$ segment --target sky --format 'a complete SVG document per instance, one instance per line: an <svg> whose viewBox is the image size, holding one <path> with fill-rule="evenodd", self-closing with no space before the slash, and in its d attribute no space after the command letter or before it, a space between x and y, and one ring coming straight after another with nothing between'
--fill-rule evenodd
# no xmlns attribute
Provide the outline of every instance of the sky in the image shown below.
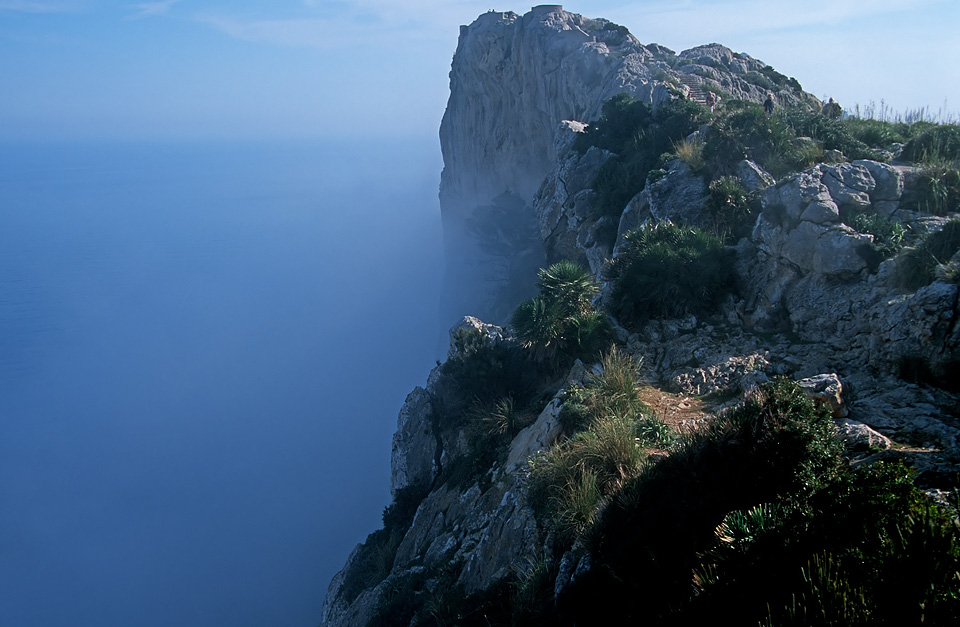
<svg viewBox="0 0 960 627"><path fill-rule="evenodd" d="M448 95L448 74L460 26L490 9L526 12L532 4L495 5L471 0L164 0L141 2L108 2L104 0L0 0L0 140L65 139L158 139L392 137L436 135ZM897 114L923 108L934 114L954 116L960 109L960 65L954 62L960 49L955 34L960 22L960 4L953 0L790 0L651 0L645 1L587 0L565 4L564 9L625 24L642 43L656 42L678 51L704 43L717 42L766 62L819 97L833 96L849 110L856 104Z"/></svg>

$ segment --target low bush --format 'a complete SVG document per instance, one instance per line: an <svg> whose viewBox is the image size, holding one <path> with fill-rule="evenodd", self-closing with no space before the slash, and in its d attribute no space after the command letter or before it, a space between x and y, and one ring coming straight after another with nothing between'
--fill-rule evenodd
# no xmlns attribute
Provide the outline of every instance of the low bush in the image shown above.
<svg viewBox="0 0 960 627"><path fill-rule="evenodd" d="M942 229L929 235L915 247L904 250L898 259L898 273L897 282L901 287L911 290L915 290L931 283L936 277L936 270L939 265L948 263L953 256L960 250L960 220L949 220Z"/></svg>
<svg viewBox="0 0 960 627"><path fill-rule="evenodd" d="M712 178L736 174L737 164L744 159L752 159L777 178L804 166L793 142L796 136L780 116L767 116L760 105L743 101L731 101L725 105L709 128L704 148L704 157L708 173Z"/></svg>
<svg viewBox="0 0 960 627"><path fill-rule="evenodd" d="M756 215L759 211L757 199L749 194L743 186L739 178L735 176L724 176L709 182L709 198L707 207L712 219L714 234L724 242L728 236L739 238L749 235Z"/></svg>
<svg viewBox="0 0 960 627"><path fill-rule="evenodd" d="M960 209L960 171L956 168L942 163L925 166L921 168L916 190L916 207L919 211L936 215L941 215Z"/></svg>
<svg viewBox="0 0 960 627"><path fill-rule="evenodd" d="M568 261L563 261L540 270L538 287L540 292L538 296L520 305L515 311L511 320L511 325L523 346L531 350L537 361L556 369L569 363L576 358L587 358L598 354L609 345L612 329L605 315L594 308L591 300L598 292L599 288L591 275L579 265Z"/></svg>
<svg viewBox="0 0 960 627"><path fill-rule="evenodd" d="M792 129L793 135L798 136L810 137L821 143L824 149L833 149L841 151L847 159L862 159L883 160L883 155L877 151L872 149L853 135L849 126L839 119L831 119L822 115L818 112L799 109L789 109L784 111L784 120Z"/></svg>
<svg viewBox="0 0 960 627"><path fill-rule="evenodd" d="M617 496L602 510L588 539L593 562L591 571L570 585L568 599L559 599L578 622L599 607L603 608L598 624L626 624L641 619L652 624L673 624L668 617L687 609L695 586L692 574L699 571L704 586L714 571L723 582L723 563L710 563L709 556L720 542L715 531L732 511L748 510L757 504L799 499L833 477L839 467L840 444L828 413L814 404L794 382L780 380L762 387L746 404L711 421L702 429L683 435L668 455L624 483ZM571 601L571 597L591 600L584 605ZM719 615L750 616L731 612Z"/></svg>
<svg viewBox="0 0 960 627"><path fill-rule="evenodd" d="M611 303L612 311L622 323L635 328L652 318L669 318L712 311L734 287L734 275L731 254L717 238L696 228L679 226L668 223L646 224L625 234L620 254L610 262L605 271L606 276L613 284Z"/></svg>
<svg viewBox="0 0 960 627"><path fill-rule="evenodd" d="M880 262L897 254L903 247L906 230L902 224L875 213L869 213L857 212L845 215L845 211L841 211L841 216L845 224L864 234L869 234L873 236L873 241L868 248L860 252L872 269L876 269Z"/></svg>
<svg viewBox="0 0 960 627"><path fill-rule="evenodd" d="M561 445L531 461L528 493L531 503L541 519L546 521L569 541L590 526L603 503L617 492L622 482L638 473L645 456L644 447L667 445L673 438L673 431L662 422L650 416L650 410L641 399L641 387L638 380L639 361L615 348L604 355L602 371L589 377L582 385L573 386L565 395L562 419L566 432L574 435Z"/></svg>
<svg viewBox="0 0 960 627"><path fill-rule="evenodd" d="M527 352L506 342L491 341L478 330L466 328L459 330L453 339L457 355L442 364L441 373L452 389L449 396L458 402L450 409L455 411L475 402L488 406L504 398L512 398L521 405L526 404L533 394L538 381L536 369L532 368Z"/></svg>
<svg viewBox="0 0 960 627"><path fill-rule="evenodd" d="M951 162L960 160L960 125L952 124L932 125L909 141L904 147L901 156L904 160L920 163L928 163Z"/></svg>
<svg viewBox="0 0 960 627"><path fill-rule="evenodd" d="M901 126L895 123L868 118L853 117L841 118L841 123L852 137L870 147L878 149L886 148L897 142L903 142L907 139L901 132Z"/></svg>
<svg viewBox="0 0 960 627"><path fill-rule="evenodd" d="M689 135L708 119L710 114L705 108L692 101L678 99L663 105L654 114L649 106L625 94L620 94L605 102L600 120L591 123L586 132L577 138L575 148L582 152L594 145L616 154L599 169L593 185L597 198L594 220L606 216L618 219L628 202L643 189L649 172L658 167L661 155L673 150L673 145Z"/></svg>
<svg viewBox="0 0 960 627"><path fill-rule="evenodd" d="M700 172L705 164L703 156L703 143L698 135L689 139L684 139L673 143L673 150L677 158L687 164L693 172Z"/></svg>

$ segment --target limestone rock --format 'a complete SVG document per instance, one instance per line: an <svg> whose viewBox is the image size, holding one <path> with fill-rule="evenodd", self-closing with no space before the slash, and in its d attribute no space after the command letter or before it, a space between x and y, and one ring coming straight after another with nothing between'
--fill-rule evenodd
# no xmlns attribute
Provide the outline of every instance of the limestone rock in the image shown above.
<svg viewBox="0 0 960 627"><path fill-rule="evenodd" d="M838 376L834 373L822 374L800 380L797 385L811 398L829 408L834 418L841 418L847 416L849 412L843 400L843 386Z"/></svg>
<svg viewBox="0 0 960 627"><path fill-rule="evenodd" d="M642 45L623 28L602 19L595 20L564 11L561 5L540 5L523 16L510 12L487 12L468 26L462 27L450 74L450 97L439 129L444 166L441 176L440 198L447 249L447 271L444 305L451 319L468 312L487 316L494 308L489 301L490 269L496 266L496 259L489 259L471 236L468 224L476 211L507 191L532 206L544 179L566 155L554 149L558 126L564 120L592 121L598 117L604 101L623 91L655 108L673 97L667 84L679 84L680 73L696 72L707 85L726 91L734 99L763 101L767 87L754 81L766 64L714 43L680 53L680 57L695 63L677 66L667 48ZM578 258L593 265L611 252L600 247L568 254L578 245L594 248L598 227L573 219L567 201L586 188L565 178L565 191L554 185L559 201L551 207L540 206L541 232L547 231L547 259ZM819 104L815 97L787 86L777 91L779 102ZM582 129L569 123L563 132L569 135ZM570 235L560 229L573 229Z"/></svg>
<svg viewBox="0 0 960 627"><path fill-rule="evenodd" d="M464 316L461 321L452 327L449 332L450 339L450 343L447 356L448 360L456 357L459 352L457 337L459 333L465 330L478 332L486 342L498 342L503 341L505 337L503 328L496 325L486 323L476 317L470 316Z"/></svg>
<svg viewBox="0 0 960 627"><path fill-rule="evenodd" d="M875 203L879 201L899 201L903 193L904 179L902 172L895 167L888 164L870 160L858 160L853 162L853 165L865 168L869 173L875 183L873 190L864 190L869 192L871 201Z"/></svg>
<svg viewBox="0 0 960 627"><path fill-rule="evenodd" d="M669 221L696 226L704 226L710 220L705 208L708 197L707 187L701 176L695 174L685 162L678 159L670 162L666 175L659 179L646 185L638 197L632 200L621 218L618 235L618 241L626 231L648 221L660 222Z"/></svg>
<svg viewBox="0 0 960 627"><path fill-rule="evenodd" d="M394 497L399 490L411 485L429 485L435 477L437 467L435 458L437 442L433 427L433 408L431 396L422 388L418 386L407 397L399 414L397 428L393 438L391 461L391 493Z"/></svg>
<svg viewBox="0 0 960 627"><path fill-rule="evenodd" d="M887 437L862 423L845 419L838 429L840 436L850 448L857 450L876 449L885 450L892 447L892 441Z"/></svg>
<svg viewBox="0 0 960 627"><path fill-rule="evenodd" d="M776 183L773 177L765 171L757 164L749 160L741 160L737 167L737 174L745 189L749 192L760 191Z"/></svg>

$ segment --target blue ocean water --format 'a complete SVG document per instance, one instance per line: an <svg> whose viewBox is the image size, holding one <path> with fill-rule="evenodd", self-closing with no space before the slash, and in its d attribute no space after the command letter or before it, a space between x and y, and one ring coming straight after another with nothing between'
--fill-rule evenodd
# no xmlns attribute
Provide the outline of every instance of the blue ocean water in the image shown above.
<svg viewBox="0 0 960 627"><path fill-rule="evenodd" d="M379 525L379 512L388 501L390 440L404 395L423 382L438 353L438 303L442 258L437 186L441 164L435 138L419 142L256 142L0 145L0 626L190 626L317 625L327 583L357 542Z"/></svg>

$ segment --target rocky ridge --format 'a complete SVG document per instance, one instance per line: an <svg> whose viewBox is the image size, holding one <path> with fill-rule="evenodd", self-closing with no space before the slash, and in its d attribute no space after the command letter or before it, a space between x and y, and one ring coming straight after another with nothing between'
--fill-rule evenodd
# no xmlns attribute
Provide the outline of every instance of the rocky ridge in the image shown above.
<svg viewBox="0 0 960 627"><path fill-rule="evenodd" d="M727 93L733 98L761 102L771 91L782 104L806 102L819 106L817 98L801 90L799 84L747 55L734 52L715 43L677 53L657 44L642 45L626 28L603 19L592 19L562 10L562 5L539 5L526 14L490 11L462 28L450 75L451 95L439 129L444 164L440 187L440 201L447 247L446 314L454 319L466 314L499 321L520 301L504 303L501 277L489 274L497 266L472 235L478 230L471 220L479 208L487 206L506 193L520 200L532 217L531 204L545 176L557 167L558 152L551 149L560 120L595 120L604 101L622 91L655 107L677 94L689 93L688 82ZM531 274L543 255L531 260ZM531 246L542 250L541 241L532 241Z"/></svg>

